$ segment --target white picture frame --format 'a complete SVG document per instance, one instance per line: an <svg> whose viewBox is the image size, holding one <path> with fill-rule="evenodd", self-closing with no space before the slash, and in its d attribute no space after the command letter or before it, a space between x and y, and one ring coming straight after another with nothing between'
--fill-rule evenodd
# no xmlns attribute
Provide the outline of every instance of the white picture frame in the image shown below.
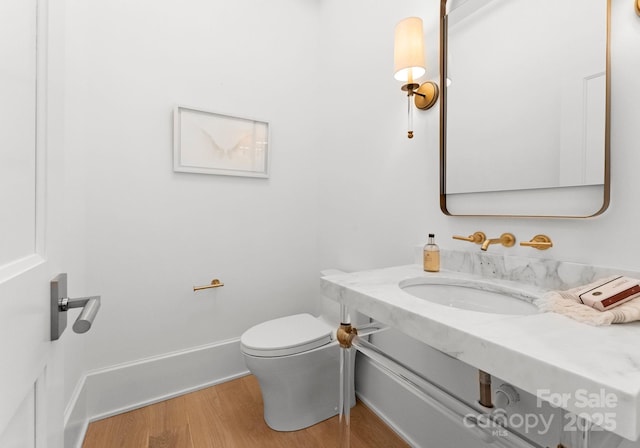
<svg viewBox="0 0 640 448"><path fill-rule="evenodd" d="M174 110L174 171L179 172L263 178L268 178L270 161L269 146L269 122L233 116L184 106L176 106Z"/></svg>

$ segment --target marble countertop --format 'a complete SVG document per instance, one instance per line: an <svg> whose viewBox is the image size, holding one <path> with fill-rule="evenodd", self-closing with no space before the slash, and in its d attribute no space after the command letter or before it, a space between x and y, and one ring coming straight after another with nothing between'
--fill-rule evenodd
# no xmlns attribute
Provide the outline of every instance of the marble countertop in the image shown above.
<svg viewBox="0 0 640 448"><path fill-rule="evenodd" d="M324 295L401 331L457 359L487 372L554 404L564 394L561 407L576 414L585 413L595 422L628 439L636 440L640 434L640 323L596 327L574 321L567 317L553 313L543 313L528 315L511 315L474 312L440 305L409 295L398 286L401 281L418 278L454 278L458 283L468 281L485 281L525 291L525 295L540 295L549 288L506 279L485 277L472 272L444 271L437 273L424 272L420 265L407 265L322 277L321 286ZM602 424L601 418L606 418L609 424Z"/></svg>

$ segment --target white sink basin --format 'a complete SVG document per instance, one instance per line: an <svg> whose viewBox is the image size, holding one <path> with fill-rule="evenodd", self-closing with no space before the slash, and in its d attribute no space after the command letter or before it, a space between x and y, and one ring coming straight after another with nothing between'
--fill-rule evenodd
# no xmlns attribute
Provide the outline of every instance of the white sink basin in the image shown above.
<svg viewBox="0 0 640 448"><path fill-rule="evenodd" d="M531 302L538 297L522 291L490 283L480 282L470 282L458 283L454 280L439 278L430 279L421 277L400 282L399 286L406 292L414 296L440 305L477 312L514 315L528 315L538 313L538 308Z"/></svg>

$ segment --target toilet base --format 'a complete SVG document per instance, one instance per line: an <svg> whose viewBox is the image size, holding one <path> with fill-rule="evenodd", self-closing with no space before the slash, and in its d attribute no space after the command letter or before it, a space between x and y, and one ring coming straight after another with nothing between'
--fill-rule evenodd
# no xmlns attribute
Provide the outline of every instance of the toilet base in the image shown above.
<svg viewBox="0 0 640 448"><path fill-rule="evenodd" d="M277 431L296 431L313 425L338 414L340 390L340 375L339 366L340 348L337 342L298 354L272 358L258 357L244 354L245 361L249 369L256 377L260 385L264 407L264 419L268 426ZM351 372L353 373L355 361L355 350L352 351ZM355 405L354 387L352 387L351 406ZM353 386L353 376L351 380Z"/></svg>

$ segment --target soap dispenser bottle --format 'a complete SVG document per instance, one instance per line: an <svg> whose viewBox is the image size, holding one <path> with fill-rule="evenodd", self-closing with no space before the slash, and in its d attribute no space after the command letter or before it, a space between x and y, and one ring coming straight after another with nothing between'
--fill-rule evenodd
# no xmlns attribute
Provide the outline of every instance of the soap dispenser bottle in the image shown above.
<svg viewBox="0 0 640 448"><path fill-rule="evenodd" d="M423 265L424 271L431 272L438 272L440 269L440 254L439 247L435 244L434 239L434 234L428 234L428 241L423 250Z"/></svg>

